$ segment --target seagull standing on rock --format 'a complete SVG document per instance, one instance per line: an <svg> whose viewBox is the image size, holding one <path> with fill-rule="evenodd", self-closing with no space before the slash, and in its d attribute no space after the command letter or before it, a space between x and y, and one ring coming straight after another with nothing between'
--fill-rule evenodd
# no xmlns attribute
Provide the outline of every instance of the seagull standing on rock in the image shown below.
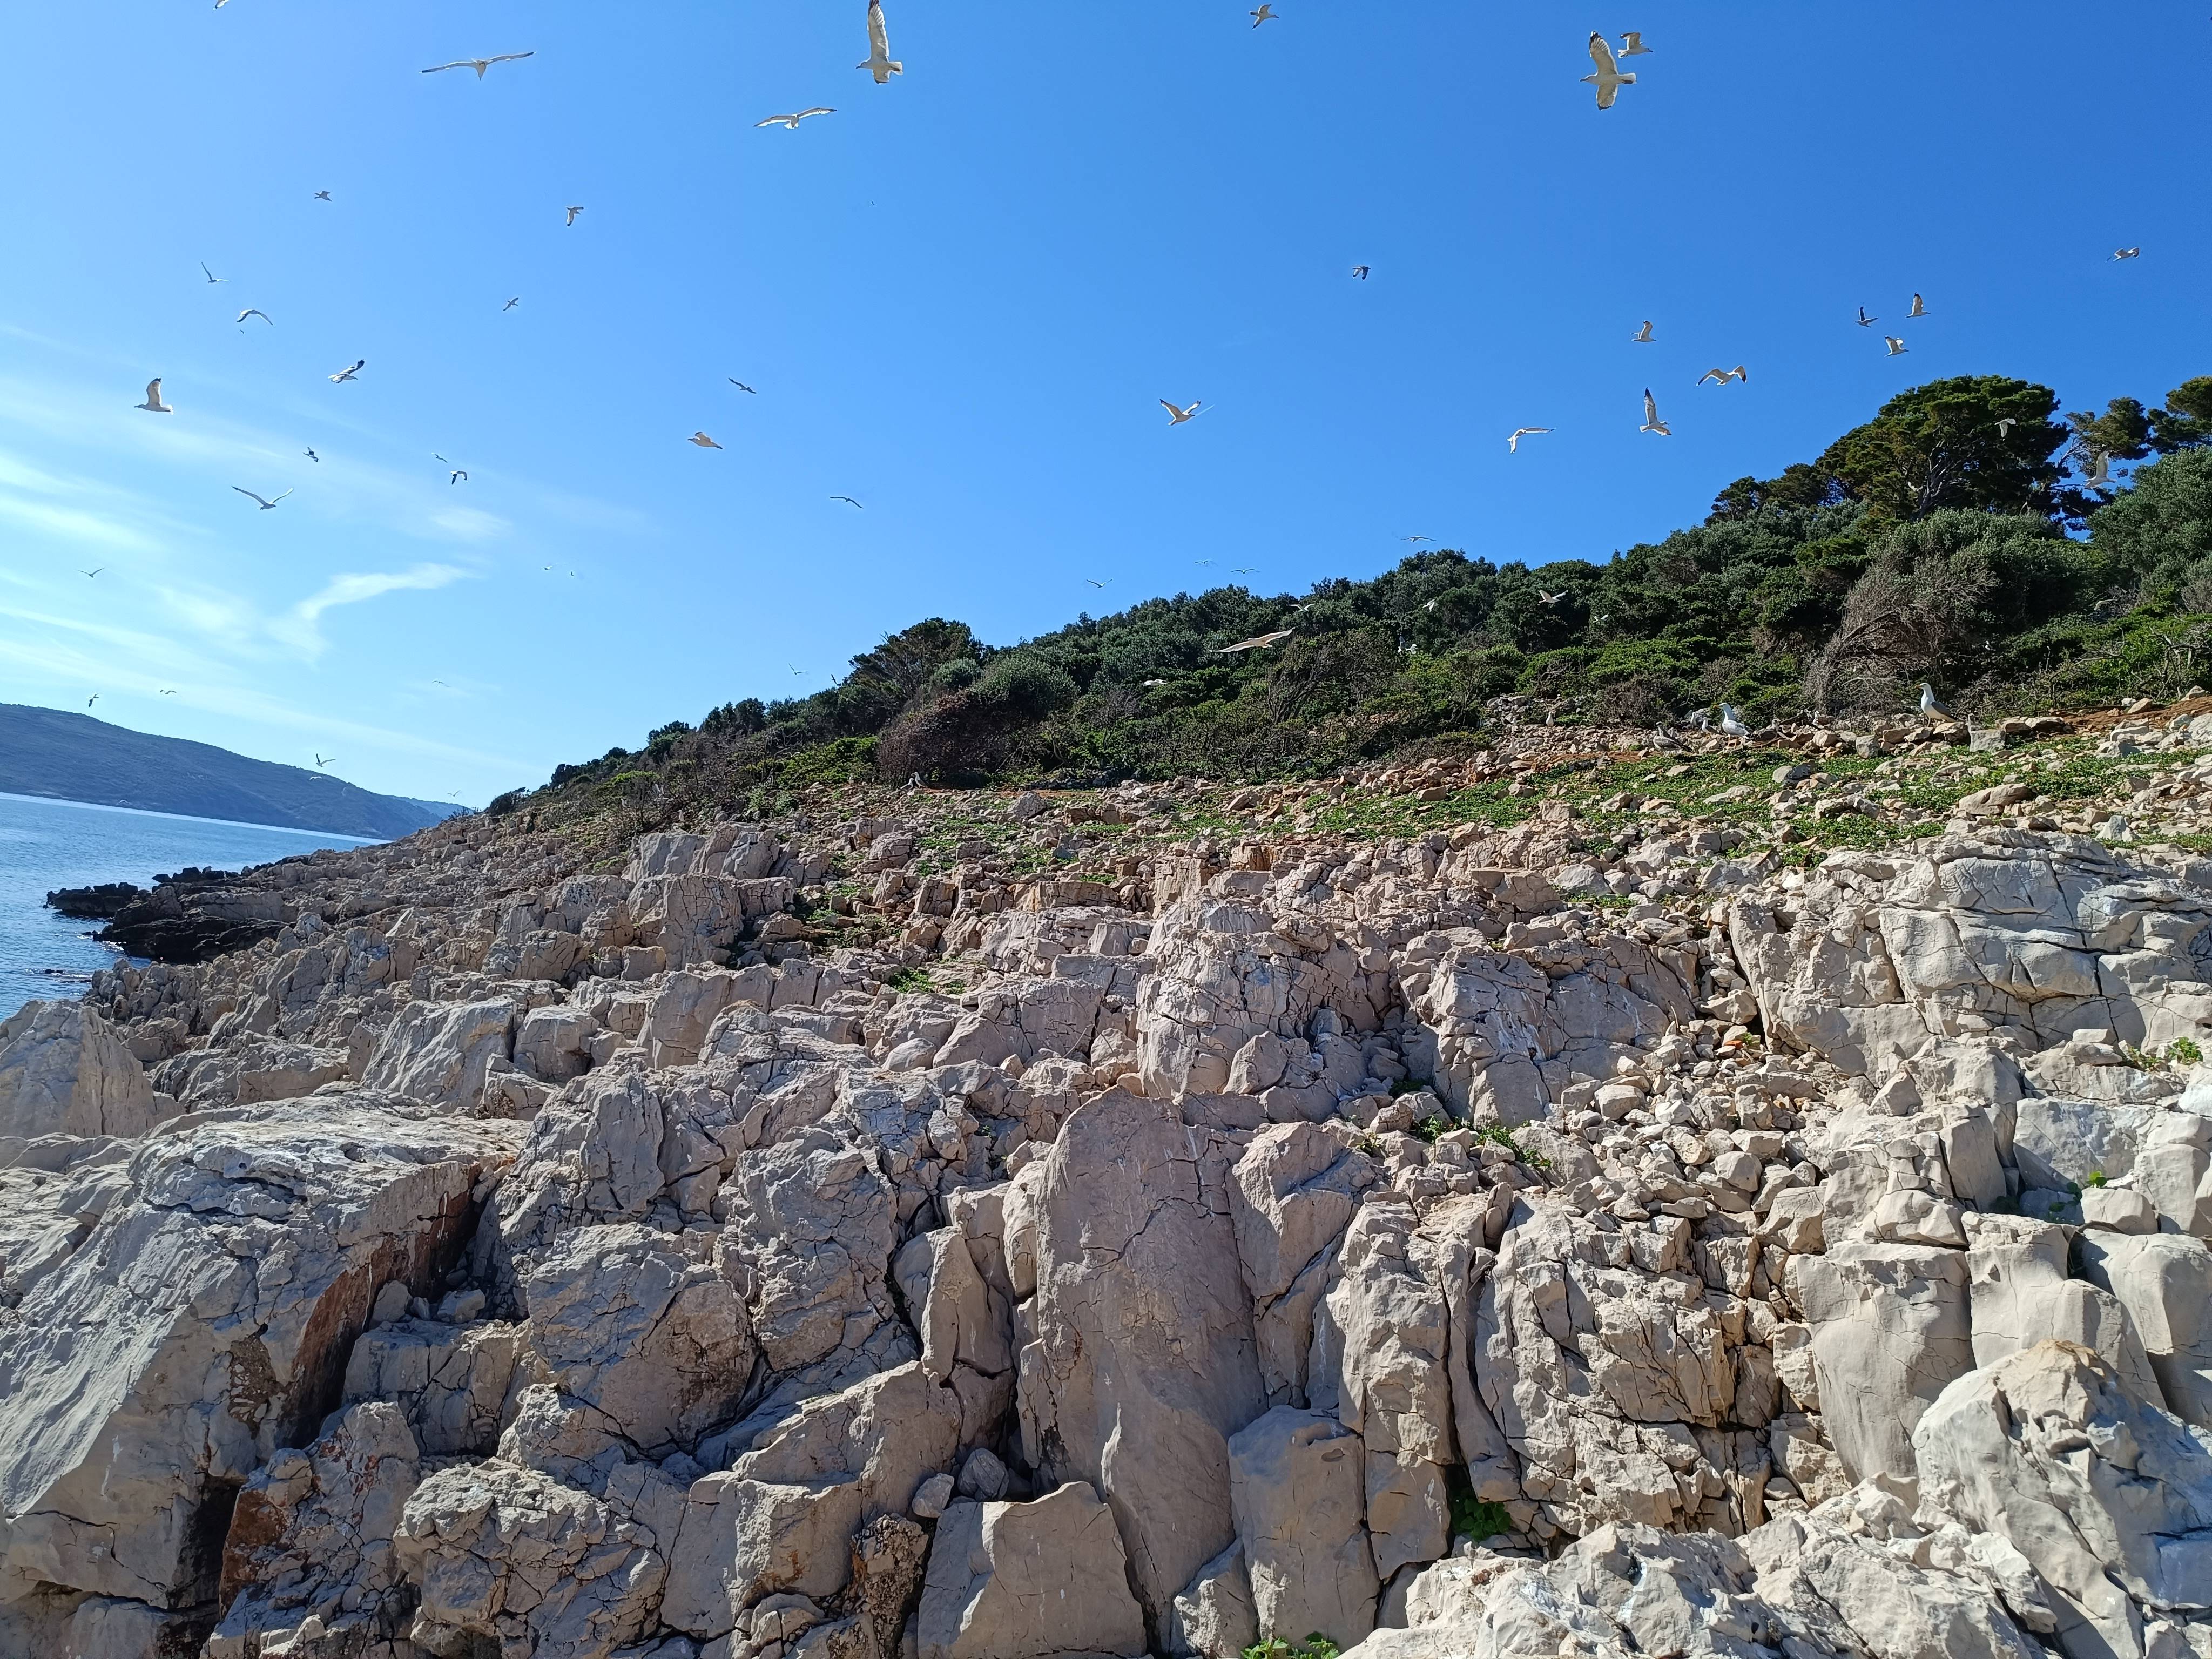
<svg viewBox="0 0 2212 1659"><path fill-rule="evenodd" d="M1596 71L1581 78L1584 83L1595 83L1597 108L1608 109L1613 106L1620 86L1636 82L1635 73L1620 71L1617 67L1612 50L1603 36L1593 32L1589 36L1588 51Z"/></svg>
<svg viewBox="0 0 2212 1659"><path fill-rule="evenodd" d="M1740 712L1725 701L1720 704L1721 711L1720 729L1723 735L1741 739L1748 738L1750 732L1741 718Z"/></svg>
<svg viewBox="0 0 2212 1659"><path fill-rule="evenodd" d="M1956 718L1948 708L1937 699L1929 684L1923 682L1920 689L1919 711L1925 717L1953 720Z"/></svg>

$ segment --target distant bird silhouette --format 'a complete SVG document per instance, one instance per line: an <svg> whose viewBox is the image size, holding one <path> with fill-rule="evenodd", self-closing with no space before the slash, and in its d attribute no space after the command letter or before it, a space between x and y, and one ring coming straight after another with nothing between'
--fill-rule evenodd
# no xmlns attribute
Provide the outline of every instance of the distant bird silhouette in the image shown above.
<svg viewBox="0 0 2212 1659"><path fill-rule="evenodd" d="M1938 717L1948 720L1955 718L1948 708L1937 699L1929 684L1923 682L1920 689L1919 711L1923 716Z"/></svg>
<svg viewBox="0 0 2212 1659"><path fill-rule="evenodd" d="M105 570L105 567L101 567L88 570L81 570L80 574L86 575L89 579L95 578Z"/></svg>
<svg viewBox="0 0 2212 1659"><path fill-rule="evenodd" d="M729 379L731 384L741 391L751 394L757 395L755 388L743 382L729 377L725 377Z"/></svg>
<svg viewBox="0 0 2212 1659"><path fill-rule="evenodd" d="M1652 321L1646 319L1642 323L1638 331L1632 337L1632 343L1654 343Z"/></svg>
<svg viewBox="0 0 2212 1659"><path fill-rule="evenodd" d="M1102 581L1095 579L1085 578L1086 583L1097 588L1103 589L1110 584L1110 579L1107 581Z"/></svg>
<svg viewBox="0 0 2212 1659"><path fill-rule="evenodd" d="M848 495L839 495L830 497L830 500L844 501L858 508L865 510L862 504Z"/></svg>
<svg viewBox="0 0 2212 1659"><path fill-rule="evenodd" d="M1625 57L1641 55L1650 55L1651 49L1644 45L1642 33L1633 31L1625 33L1622 38L1622 45L1619 56Z"/></svg>
<svg viewBox="0 0 2212 1659"><path fill-rule="evenodd" d="M162 380L157 376L148 384L144 403L134 407L149 411L166 414L174 412L173 408L162 401L161 393Z"/></svg>
<svg viewBox="0 0 2212 1659"><path fill-rule="evenodd" d="M320 458L312 447L302 452L304 455L313 462L319 464Z"/></svg>
<svg viewBox="0 0 2212 1659"><path fill-rule="evenodd" d="M453 469L449 475L449 486L468 479L470 476L465 469Z"/></svg>
<svg viewBox="0 0 2212 1659"><path fill-rule="evenodd" d="M2116 251L2111 258L2115 261L2130 259L2140 257L2142 251L2141 246L2122 248Z"/></svg>
<svg viewBox="0 0 2212 1659"><path fill-rule="evenodd" d="M88 701L86 707L88 710L99 699L100 694L94 694Z"/></svg>
<svg viewBox="0 0 2212 1659"><path fill-rule="evenodd" d="M333 200L331 192L326 190L318 191L313 193L313 199L327 202Z"/></svg>
<svg viewBox="0 0 2212 1659"><path fill-rule="evenodd" d="M828 106L814 106L805 110L786 114L775 115L756 123L757 129L781 125L795 131L803 120L811 117L836 112L835 107Z"/></svg>
<svg viewBox="0 0 2212 1659"><path fill-rule="evenodd" d="M233 486L234 492L246 495L258 503L262 511L271 510L280 502L294 491L289 489L273 499L261 497L256 493L240 487Z"/></svg>
<svg viewBox="0 0 2212 1659"><path fill-rule="evenodd" d="M1517 453L1518 441L1521 437L1550 433L1553 429L1542 428L1521 428L1514 430L1509 436L1509 453Z"/></svg>
<svg viewBox="0 0 2212 1659"><path fill-rule="evenodd" d="M1870 326L1878 322L1879 319L1866 313L1863 305L1858 307L1858 313L1856 320L1857 325L1863 327Z"/></svg>
<svg viewBox="0 0 2212 1659"><path fill-rule="evenodd" d="M241 311L234 320L240 324L249 317L259 317L264 323L273 326L273 320L258 308L247 308Z"/></svg>
<svg viewBox="0 0 2212 1659"><path fill-rule="evenodd" d="M1887 350L1886 355L1892 356L1905 354L1909 349L1899 337L1885 337Z"/></svg>
<svg viewBox="0 0 2212 1659"><path fill-rule="evenodd" d="M2094 454L2093 468L2086 474L2085 481L2090 488L2101 489L2112 487L2113 482L2109 475L2109 456L2100 451Z"/></svg>
<svg viewBox="0 0 2212 1659"><path fill-rule="evenodd" d="M2017 417L2001 417L1996 424L2001 440L2008 437L2010 428L2018 423Z"/></svg>
<svg viewBox="0 0 2212 1659"><path fill-rule="evenodd" d="M165 696L177 694L174 689L162 689L158 691L157 695Z"/></svg>
<svg viewBox="0 0 2212 1659"><path fill-rule="evenodd" d="M1652 392L1647 387L1644 392L1644 420L1638 431L1662 435L1672 435L1670 427L1659 417Z"/></svg>
<svg viewBox="0 0 2212 1659"><path fill-rule="evenodd" d="M1908 313L1908 319L1917 319L1929 314L1924 306L1922 295L1916 291L1912 295L1911 306Z"/></svg>
<svg viewBox="0 0 2212 1659"><path fill-rule="evenodd" d="M1720 706L1721 709L1720 729L1724 735L1738 738L1744 738L1749 737L1749 729L1742 720L1739 711L1728 702L1723 702Z"/></svg>
<svg viewBox="0 0 2212 1659"><path fill-rule="evenodd" d="M1433 542L1433 538L1424 536L1407 536L1400 538L1410 544L1429 543Z"/></svg>
<svg viewBox="0 0 2212 1659"><path fill-rule="evenodd" d="M1595 83L1597 107L1602 110L1613 107L1620 86L1635 83L1635 73L1619 70L1610 47L1603 36L1593 32L1589 36L1588 51L1596 72L1581 78L1584 83Z"/></svg>
<svg viewBox="0 0 2212 1659"><path fill-rule="evenodd" d="M473 68L481 82L490 66L499 64L524 59L534 55L534 51L517 53L502 54L480 58L464 59L425 69L421 73L430 74L460 68Z"/></svg>
<svg viewBox="0 0 2212 1659"><path fill-rule="evenodd" d="M1255 19L1253 26L1255 30L1267 21L1279 21L1279 15L1273 12L1271 5L1263 2L1262 6L1248 14Z"/></svg>
<svg viewBox="0 0 2212 1659"><path fill-rule="evenodd" d="M566 226L573 226L578 216L586 210L581 204L568 206L565 210L566 217L564 222Z"/></svg>
<svg viewBox="0 0 2212 1659"><path fill-rule="evenodd" d="M228 279L216 277L203 261L201 267L207 282L210 285L225 283Z"/></svg>
<svg viewBox="0 0 2212 1659"><path fill-rule="evenodd" d="M1370 267L1365 264L1359 264L1352 268L1352 274L1357 278L1364 281L1368 279L1370 272Z"/></svg>
<svg viewBox="0 0 2212 1659"><path fill-rule="evenodd" d="M315 763L318 769L325 769L331 764L335 763L337 757L322 757L318 750L315 759Z"/></svg>
<svg viewBox="0 0 2212 1659"><path fill-rule="evenodd" d="M512 310L520 305L520 296L515 296L509 299L502 307L502 312Z"/></svg>
<svg viewBox="0 0 2212 1659"><path fill-rule="evenodd" d="M1701 385L1709 380L1715 381L1723 386L1733 380L1747 382L1747 370L1740 364L1734 369L1717 368L1710 369L1700 376L1698 383Z"/></svg>
<svg viewBox="0 0 2212 1659"><path fill-rule="evenodd" d="M702 430L696 432L687 441L702 447L722 448L722 447Z"/></svg>
<svg viewBox="0 0 2212 1659"><path fill-rule="evenodd" d="M788 667L794 677L805 677L810 671L802 670L787 664Z"/></svg>
<svg viewBox="0 0 2212 1659"><path fill-rule="evenodd" d="M328 378L333 384L341 384L356 379L360 370L365 368L366 359L361 359L347 368L331 374Z"/></svg>
<svg viewBox="0 0 2212 1659"><path fill-rule="evenodd" d="M1232 654L1256 649L1267 648L1291 636L1294 630L1285 629L1253 637L1218 649L1212 654Z"/></svg>
<svg viewBox="0 0 2212 1659"><path fill-rule="evenodd" d="M869 70L876 84L884 85L891 75L902 73L902 63L890 58L886 28L880 0L870 0L867 13L867 30L869 40L869 58L855 67Z"/></svg>
<svg viewBox="0 0 2212 1659"><path fill-rule="evenodd" d="M1171 418L1171 426L1183 423L1193 418L1203 407L1202 404L1195 402L1186 409L1179 408L1169 400L1160 399L1161 405L1170 412Z"/></svg>
<svg viewBox="0 0 2212 1659"><path fill-rule="evenodd" d="M1548 607L1555 606L1567 596L1565 590L1556 592L1547 592L1540 588L1537 592L1538 603Z"/></svg>

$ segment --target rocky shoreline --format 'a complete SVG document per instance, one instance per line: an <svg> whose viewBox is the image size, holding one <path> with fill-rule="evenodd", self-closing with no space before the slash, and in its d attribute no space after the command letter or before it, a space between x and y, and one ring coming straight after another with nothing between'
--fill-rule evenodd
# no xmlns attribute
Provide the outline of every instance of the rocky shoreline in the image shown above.
<svg viewBox="0 0 2212 1659"><path fill-rule="evenodd" d="M1763 827L1547 793L1559 773L1505 754L1312 787L1030 793L818 791L792 817L650 832L491 817L152 895L179 930L258 929L246 949L103 971L82 1004L30 1004L0 1032L0 1650L317 1659L1210 1656L1317 1632L1364 1659L1525 1654L2212 1655L2212 865L2186 847L2102 840L2030 820L2154 814L2187 793L2052 805L2047 788L1976 802L1938 833L1783 860L1778 829L1825 826L1820 744ZM1518 822L1395 830L1396 813L1449 808L1482 767L1537 797Z"/></svg>

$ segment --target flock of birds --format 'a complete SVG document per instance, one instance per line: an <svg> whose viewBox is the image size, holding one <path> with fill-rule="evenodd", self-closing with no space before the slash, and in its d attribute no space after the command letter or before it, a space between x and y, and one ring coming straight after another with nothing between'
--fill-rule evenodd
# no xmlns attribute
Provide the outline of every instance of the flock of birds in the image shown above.
<svg viewBox="0 0 2212 1659"><path fill-rule="evenodd" d="M1654 52L1639 30L1622 33L1618 48L1600 33L1590 33L1586 48L1593 70L1581 80L1594 86L1599 111L1613 108L1623 88L1638 84L1638 74L1621 64ZM867 55L855 68L867 71L878 87L903 72L903 63L891 57L882 0L866 0ZM493 67L531 59L534 50L459 59L423 69L424 76L471 69L481 82ZM795 131L805 121L837 113L835 106L816 106L766 117L753 125ZM1668 438L1674 428L1660 414L1655 394L1648 386L1644 391L1641 433ZM1698 385L1748 384L1748 368L1741 364L1711 368L1698 378ZM1195 400L1185 404L1161 398L1171 428L1182 426L1214 406ZM175 414L158 375L149 382L140 410L163 416ZM1285 629L1222 647L1219 655L1268 648L1292 635ZM1725 736L1747 737L1739 710L1720 703L1718 728ZM270 497L235 484L231 487L268 512L295 493L289 488ZM1516 453L1523 439L1553 433L1549 426L1523 424L1507 434L1509 453ZM356 381L368 364L363 357L327 376L334 386ZM1254 29L1283 18L1269 3L1249 12ZM274 319L258 307L243 307L234 320L241 328L252 318L274 328ZM1629 339L1635 344L1656 343L1654 320L1645 319ZM720 450L725 447L702 428L685 441L701 449ZM1930 315L1921 293L1914 292L1904 319L1909 322ZM1887 356L1904 356L1910 349L1902 336L1883 334ZM2107 459L2100 454L2087 480L2094 486L2108 483ZM468 481L468 471L436 456L447 468L450 486ZM573 228L586 209L580 204L564 207L564 226ZM1855 321L1861 328L1874 328L1881 320L1860 307ZM2140 246L2115 250L2112 260L2130 260L2141 256ZM1922 712L1943 712L1925 685ZM1565 595L1539 591L1539 603L1555 606ZM1352 277L1364 283L1371 273L1365 263L1352 267ZM226 283L204 263L199 266L208 285ZM1690 722L1702 731L1709 723L1709 712L1700 709ZM864 511L862 503L848 495L830 497ZM755 387L730 376L730 385L755 396ZM522 302L520 295L506 300L501 313L514 310ZM330 204L332 192L318 189L312 199ZM322 459L312 447L302 451L306 459L319 465ZM1103 589L1109 582L1085 577L1091 586ZM1245 567L1237 574L1256 574L1256 568ZM331 763L318 753L319 769ZM1432 538L1408 537L1416 544ZM2000 422L2001 433L2015 422Z"/></svg>

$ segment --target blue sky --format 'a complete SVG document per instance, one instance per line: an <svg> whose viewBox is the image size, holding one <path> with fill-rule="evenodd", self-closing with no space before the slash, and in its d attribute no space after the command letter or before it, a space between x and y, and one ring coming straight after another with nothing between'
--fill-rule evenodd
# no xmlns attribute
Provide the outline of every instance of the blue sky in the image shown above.
<svg viewBox="0 0 2212 1659"><path fill-rule="evenodd" d="M1902 386L1968 371L2040 379L2076 409L2212 371L2206 126L2177 69L2212 52L2202 7L1658 4L1588 15L1441 0L1288 0L1256 31L1243 0L1127 0L1110 5L888 0L896 80L872 84L860 0L661 0L639 6L493 0L106 0L96 7L0 0L10 48L0 67L0 701L49 704L301 764L321 752L365 787L472 803L730 699L819 689L888 629L945 614L1001 643L1245 565L1265 592L1386 568L1416 533L1499 561L1595 557L1698 520L1721 484L1808 458ZM1587 29L1642 29L1653 50L1608 112L1580 82ZM457 57L528 50L488 76L419 71ZM752 123L811 103L838 110L793 131ZM1637 433L1646 383L1676 435ZM1702 369L1741 362L1748 385L1698 388ZM133 410L155 374L175 415ZM1171 431L1159 398L1211 406ZM262 513L233 487L292 496ZM1509 456L1506 433L1553 427ZM1898 323L1917 289L1931 316Z"/></svg>

